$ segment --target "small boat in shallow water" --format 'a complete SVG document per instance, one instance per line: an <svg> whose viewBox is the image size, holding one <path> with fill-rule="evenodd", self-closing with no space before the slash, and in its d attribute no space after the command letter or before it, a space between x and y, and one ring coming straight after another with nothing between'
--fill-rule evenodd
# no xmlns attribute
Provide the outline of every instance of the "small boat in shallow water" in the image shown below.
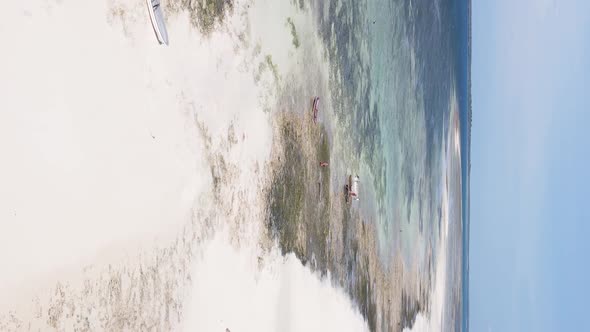
<svg viewBox="0 0 590 332"><path fill-rule="evenodd" d="M358 175L357 174L354 178L350 174L348 178L348 182L345 186L346 195L345 198L347 203L351 203L353 199L354 200L359 200L359 185L360 179Z"/></svg>
<svg viewBox="0 0 590 332"><path fill-rule="evenodd" d="M168 45L169 41L168 40L168 36L164 21L163 9L161 7L160 0L146 0L151 21L157 39L160 44L164 44Z"/></svg>
<svg viewBox="0 0 590 332"><path fill-rule="evenodd" d="M317 123L317 118L319 110L318 108L319 104L320 97L315 97L313 100L312 106L313 120L314 123Z"/></svg>

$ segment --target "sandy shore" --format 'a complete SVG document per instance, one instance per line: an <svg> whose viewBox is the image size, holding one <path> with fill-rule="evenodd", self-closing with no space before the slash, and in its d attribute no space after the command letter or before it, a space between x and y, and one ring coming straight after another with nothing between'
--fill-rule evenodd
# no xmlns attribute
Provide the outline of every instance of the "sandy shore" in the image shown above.
<svg viewBox="0 0 590 332"><path fill-rule="evenodd" d="M398 331L415 323L429 328L428 313L442 305L428 296L442 270L429 260L428 271L418 271L396 254L386 265L380 259L375 222L344 202L344 180L333 170L330 107L331 70L338 70L329 62L305 2L166 0L170 48L157 45L143 1L111 0L82 4L69 0L57 2L35 1L24 3L10 3L0 16L13 30L0 30L0 36L9 45L0 64L0 87L6 107L0 114L0 150L5 152L0 165L0 259L4 273L0 277L0 330L193 330L272 331L290 329L299 331L348 330ZM314 95L323 96L318 126L311 120L311 102ZM332 164L320 169L319 161Z"/></svg>
<svg viewBox="0 0 590 332"><path fill-rule="evenodd" d="M275 319L294 323L307 316L311 325L293 325L296 330L322 329L338 318L345 329L357 330L366 328L362 317L342 291L289 256L285 258L266 232L266 192L273 135L271 109L280 83L304 55L295 41L294 27L306 27L306 13L289 4L279 6L267 1L237 2L231 6L194 8L186 1L168 2L170 47L162 48L155 41L143 3L115 0L82 5L73 1L13 3L0 16L14 28L11 32L0 30L0 35L11 45L0 68L0 88L13 93L5 96L6 111L0 113L0 147L6 153L0 166L0 200L0 259L4 273L0 278L0 330L163 330L234 327L238 330L277 330L267 322ZM260 297L247 316L243 312L243 305L223 306L227 303L245 304L250 296ZM261 291L238 293L239 276ZM331 313L319 317L312 303L320 303ZM234 289L234 292L206 292L203 283L214 289ZM268 303L279 303L280 311L269 311ZM245 266L232 268L236 259L244 261ZM208 321L205 317L224 317L224 321ZM230 269L220 275L217 268Z"/></svg>

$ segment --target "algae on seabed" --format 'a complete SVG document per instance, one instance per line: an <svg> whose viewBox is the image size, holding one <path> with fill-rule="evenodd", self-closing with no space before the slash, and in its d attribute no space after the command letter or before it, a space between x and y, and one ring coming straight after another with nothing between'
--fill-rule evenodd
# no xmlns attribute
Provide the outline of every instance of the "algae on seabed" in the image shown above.
<svg viewBox="0 0 590 332"><path fill-rule="evenodd" d="M293 253L303 264L325 276L329 270L332 282L344 288L368 323L370 330L375 331L399 330L412 324L418 312L427 309L423 303L428 303L426 287L421 287L420 296L402 290L403 266L401 257L397 256L391 266L383 266L377 255L377 244L375 224L362 218L358 210L345 203L344 186L345 179L342 179L342 187L331 188L330 167L320 167L320 161L330 162L330 144L326 128L321 124L313 124L310 112L305 112L303 116L294 112L281 112L275 118L275 142L272 149L270 181L266 190L267 212L267 230L270 237L278 241L282 254Z"/></svg>
<svg viewBox="0 0 590 332"><path fill-rule="evenodd" d="M283 254L293 252L305 265L309 261L322 272L326 272L326 259L327 255L326 242L328 234L330 199L330 170L319 166L320 161L329 161L329 145L326 130L322 125L315 126L304 124L295 114L280 114L277 124L280 142L274 154L277 159L274 169L267 199L269 203L269 231L278 239Z"/></svg>
<svg viewBox="0 0 590 332"><path fill-rule="evenodd" d="M206 36L210 34L215 28L216 24L223 24L224 21L227 15L233 11L234 5L232 0L171 0L166 2L166 10L171 13L178 13L182 11L188 12L191 24L198 29Z"/></svg>

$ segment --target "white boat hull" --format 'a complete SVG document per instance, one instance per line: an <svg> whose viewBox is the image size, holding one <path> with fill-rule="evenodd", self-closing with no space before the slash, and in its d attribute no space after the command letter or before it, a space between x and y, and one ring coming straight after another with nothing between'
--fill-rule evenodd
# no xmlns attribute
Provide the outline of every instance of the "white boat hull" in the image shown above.
<svg viewBox="0 0 590 332"><path fill-rule="evenodd" d="M164 21L163 11L160 4L160 0L146 0L146 4L147 4L151 22L157 39L160 44L164 44L168 45L169 43L167 31L165 26Z"/></svg>

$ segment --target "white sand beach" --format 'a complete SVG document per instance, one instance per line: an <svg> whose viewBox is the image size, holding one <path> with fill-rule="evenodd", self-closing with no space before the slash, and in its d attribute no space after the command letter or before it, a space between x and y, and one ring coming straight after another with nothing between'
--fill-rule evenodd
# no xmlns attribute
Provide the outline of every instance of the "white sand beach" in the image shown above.
<svg viewBox="0 0 590 332"><path fill-rule="evenodd" d="M259 243L262 216L259 188L273 138L270 116L264 109L273 98L273 72L257 70L268 54L281 74L297 64L298 53L292 46L289 27L285 24L287 15L301 27L307 18L305 11L295 11L290 3L279 5L271 1L255 1L248 13L242 9L251 4L238 2L223 25L206 37L189 22L188 12L172 13L166 19L171 46L160 46L155 39L144 1L104 0L86 2L33 0L7 3L0 15L0 37L4 43L0 63L0 260L0 330L54 329L59 330L144 330L267 331L360 330L367 326L344 292L313 273L293 257L282 257L274 246L263 250Z"/></svg>

